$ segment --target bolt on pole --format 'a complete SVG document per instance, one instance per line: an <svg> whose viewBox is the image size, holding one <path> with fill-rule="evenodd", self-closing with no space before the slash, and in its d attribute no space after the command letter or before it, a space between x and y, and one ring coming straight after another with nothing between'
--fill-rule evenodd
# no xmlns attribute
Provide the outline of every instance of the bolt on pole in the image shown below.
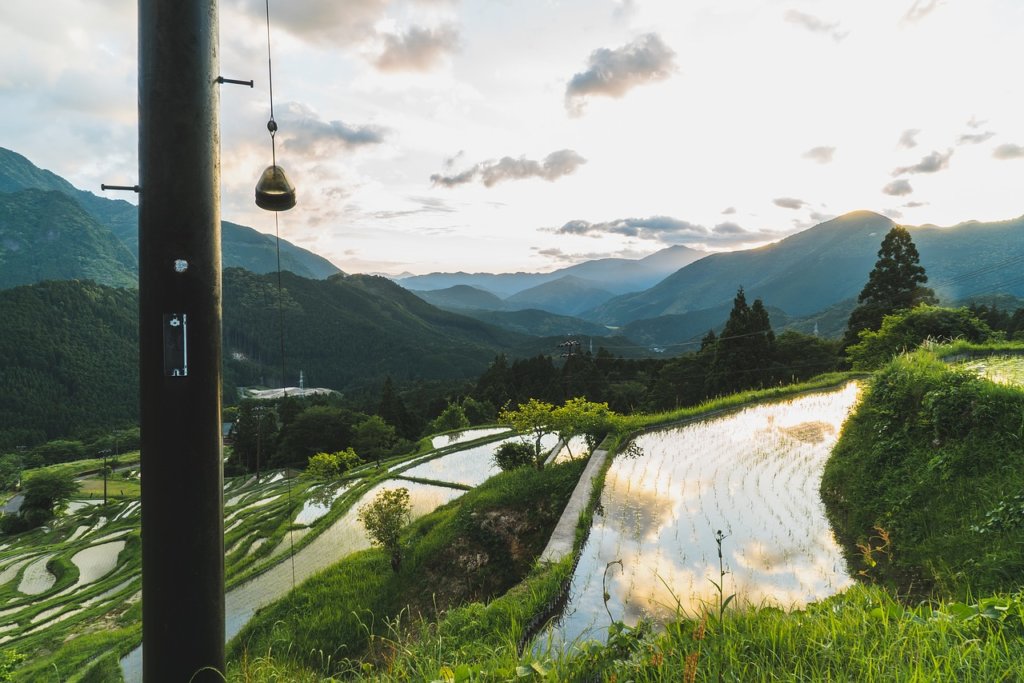
<svg viewBox="0 0 1024 683"><path fill-rule="evenodd" d="M143 677L146 683L165 681L222 681L225 659L222 448L221 443L221 260L217 0L139 0L139 296L141 413Z"/></svg>

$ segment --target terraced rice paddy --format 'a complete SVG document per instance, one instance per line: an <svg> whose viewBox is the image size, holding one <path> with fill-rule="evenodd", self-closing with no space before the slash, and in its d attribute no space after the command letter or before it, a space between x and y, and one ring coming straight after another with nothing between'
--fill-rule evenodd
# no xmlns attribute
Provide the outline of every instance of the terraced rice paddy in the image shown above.
<svg viewBox="0 0 1024 683"><path fill-rule="evenodd" d="M640 455L619 455L608 470L604 491L572 582L568 605L558 626L539 647L604 638L608 624L602 581L608 567L607 608L615 618L634 625L641 617L665 621L678 611L694 614L715 603L716 595L710 580L719 578L715 531L724 532L725 590L742 603L769 604L788 609L836 593L852 583L824 515L818 492L822 469L841 426L856 401L860 389L852 382L840 390L803 396L784 402L756 405L725 416L645 434L634 439Z"/></svg>
<svg viewBox="0 0 1024 683"><path fill-rule="evenodd" d="M997 383L1018 385L1024 385L1024 356L1001 356L997 355L971 361L964 363L964 367L980 374Z"/></svg>

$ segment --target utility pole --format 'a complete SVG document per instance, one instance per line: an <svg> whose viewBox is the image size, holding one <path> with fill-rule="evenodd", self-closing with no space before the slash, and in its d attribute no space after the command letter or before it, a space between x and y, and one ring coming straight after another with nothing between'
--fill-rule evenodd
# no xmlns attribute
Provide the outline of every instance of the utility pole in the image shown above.
<svg viewBox="0 0 1024 683"><path fill-rule="evenodd" d="M217 0L139 0L139 281L142 510L142 547L143 677L146 683L188 681L192 683L221 682L225 664L223 516L223 481L221 435L221 282L218 25Z"/></svg>

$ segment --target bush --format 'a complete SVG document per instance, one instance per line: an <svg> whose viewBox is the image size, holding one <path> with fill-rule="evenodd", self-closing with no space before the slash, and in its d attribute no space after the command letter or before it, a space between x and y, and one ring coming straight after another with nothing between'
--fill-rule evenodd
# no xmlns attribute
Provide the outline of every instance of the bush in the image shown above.
<svg viewBox="0 0 1024 683"><path fill-rule="evenodd" d="M531 445L521 441L506 441L499 446L496 450L493 457L494 463L504 471L509 471L521 467L529 466L534 464L534 449Z"/></svg>
<svg viewBox="0 0 1024 683"><path fill-rule="evenodd" d="M967 308L949 309L926 305L884 317L880 330L862 330L859 335L859 342L847 349L848 357L855 369L877 369L898 353L912 351L928 340L946 342L962 339L976 344L992 339L995 335L991 328L972 314Z"/></svg>

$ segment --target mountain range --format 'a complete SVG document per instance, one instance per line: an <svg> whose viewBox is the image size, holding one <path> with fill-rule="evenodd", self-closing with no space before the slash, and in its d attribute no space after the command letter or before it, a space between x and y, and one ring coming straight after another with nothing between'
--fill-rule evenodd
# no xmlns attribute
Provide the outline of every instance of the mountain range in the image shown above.
<svg viewBox="0 0 1024 683"><path fill-rule="evenodd" d="M112 286L133 286L137 278L138 226L137 207L127 201L104 198L76 188L60 176L36 166L23 156L0 147L0 266L0 288L52 279L89 279ZM222 253L225 267L242 267L257 273L277 272L276 239L251 228L222 221ZM342 271L322 257L281 239L281 268L309 278L322 279Z"/></svg>

